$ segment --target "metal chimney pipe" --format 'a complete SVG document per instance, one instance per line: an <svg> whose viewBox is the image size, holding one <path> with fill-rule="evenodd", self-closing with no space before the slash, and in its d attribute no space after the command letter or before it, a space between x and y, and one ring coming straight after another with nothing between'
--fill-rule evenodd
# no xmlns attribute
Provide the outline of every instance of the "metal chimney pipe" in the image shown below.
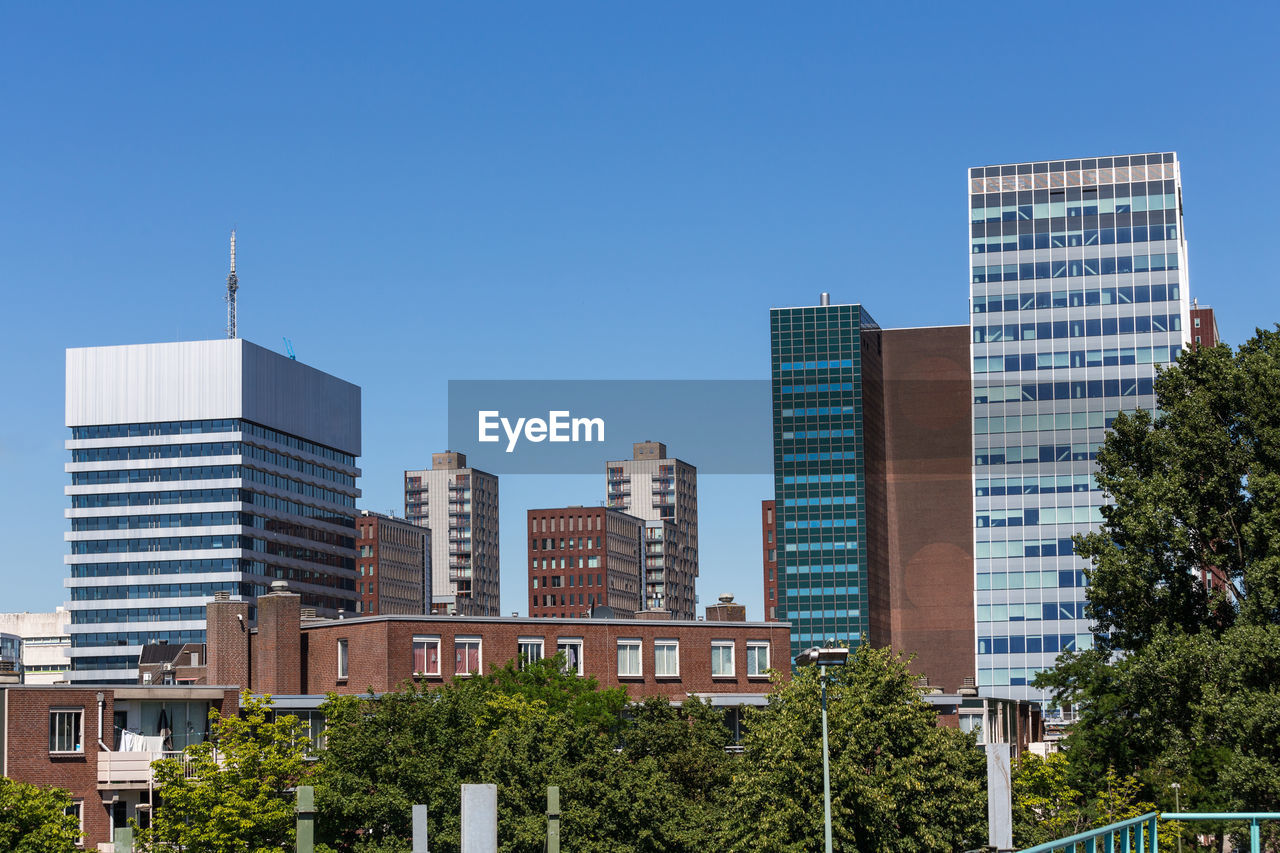
<svg viewBox="0 0 1280 853"><path fill-rule="evenodd" d="M830 296L829 292L822 292L820 298L820 306L830 306Z"/></svg>

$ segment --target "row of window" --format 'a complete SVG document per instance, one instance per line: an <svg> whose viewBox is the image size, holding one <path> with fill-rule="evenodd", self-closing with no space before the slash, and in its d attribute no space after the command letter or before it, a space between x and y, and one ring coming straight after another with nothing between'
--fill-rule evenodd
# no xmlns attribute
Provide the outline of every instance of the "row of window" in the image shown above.
<svg viewBox="0 0 1280 853"><path fill-rule="evenodd" d="M790 620L802 620L860 618L860 609L800 609L788 609L786 617Z"/></svg>
<svg viewBox="0 0 1280 853"><path fill-rule="evenodd" d="M78 601L125 599L142 599L205 596L211 596L220 591L226 591L246 597L264 594L269 590L265 585L227 581L200 583L147 584L110 586L76 587L71 588L71 601Z"/></svg>
<svg viewBox="0 0 1280 853"><path fill-rule="evenodd" d="M857 550L860 544L855 540L847 541L811 542L786 543L783 550L787 552L832 551Z"/></svg>
<svg viewBox="0 0 1280 853"><path fill-rule="evenodd" d="M1149 194L1145 192L1146 187L1132 186L1133 191L1141 188L1144 192L1131 192L1131 186L1117 186L1111 198L1094 196L1072 199L1047 197L1054 200L1005 203L1005 199L998 195L971 195L971 222L1030 221L1049 218L1078 217L1160 210L1177 210L1177 195L1171 191L1165 192L1163 186L1153 187L1159 191Z"/></svg>
<svg viewBox="0 0 1280 853"><path fill-rule="evenodd" d="M972 327L973 342L978 344L1000 342L1107 336L1122 334L1141 334L1155 332L1180 331L1181 314L1160 315L1149 315L1015 323Z"/></svg>
<svg viewBox="0 0 1280 853"><path fill-rule="evenodd" d="M236 511L210 512L155 515L101 516L72 519L72 531L103 531L133 529L153 529L183 527L229 526L247 525L251 523L249 514Z"/></svg>
<svg viewBox="0 0 1280 853"><path fill-rule="evenodd" d="M787 409L781 409L781 417L804 417L840 415L852 415L858 413L858 407L852 406L832 406L830 407L818 407Z"/></svg>
<svg viewBox="0 0 1280 853"><path fill-rule="evenodd" d="M437 636L415 636L412 641L412 673L418 677L440 677L442 673L442 639ZM452 642L454 659L452 672L455 677L466 677L483 671L483 640L479 637L455 637ZM681 670L680 640L676 639L657 639L653 641L654 678L679 678ZM638 638L619 638L616 644L618 678L644 678L642 639ZM733 678L737 676L735 644L732 640L713 640L711 644L711 673L713 677ZM562 655L567 672L585 675L582 638L557 638L555 653ZM766 677L770 664L769 641L747 641L746 673L748 677ZM541 637L519 637L516 651L517 659L523 666L546 657L546 640ZM337 639L337 679L349 678L349 640Z"/></svg>
<svg viewBox="0 0 1280 853"><path fill-rule="evenodd" d="M77 463L111 461L125 461L213 456L239 456L242 446L240 442L229 441L225 442L184 444L117 446L72 450L72 461Z"/></svg>
<svg viewBox="0 0 1280 853"><path fill-rule="evenodd" d="M266 576L269 570L265 563L233 558L210 558L206 559L95 563L75 563L70 566L72 578L183 574L196 574L216 572L242 572Z"/></svg>
<svg viewBox="0 0 1280 853"><path fill-rule="evenodd" d="M976 621L1001 623L1010 622L1055 620L1070 619L1069 611L1061 610L1065 603L1048 603L1037 602L1029 603L979 604L976 608ZM1083 618L1083 602L1080 602L1077 618ZM1077 586L1083 586L1083 572L1073 572L1081 577ZM1069 588L1061 585L1059 588Z"/></svg>
<svg viewBox="0 0 1280 853"><path fill-rule="evenodd" d="M827 369L841 369L853 367L853 359L834 359L832 360L821 360L780 363L777 369L781 371Z"/></svg>
<svg viewBox="0 0 1280 853"><path fill-rule="evenodd" d="M202 630L163 631L147 630L135 632L72 633L71 638L72 648L127 646L165 642L171 645L180 645L190 643L204 643L206 633ZM98 665L100 659L94 658L87 659L72 658L73 669L98 669L107 667ZM135 655L130 658L125 666L111 668L135 668L139 658Z"/></svg>
<svg viewBox="0 0 1280 853"><path fill-rule="evenodd" d="M1042 383L1021 386L1019 401L1077 400L1140 396L1148 396L1154 394L1154 379L1149 377L1097 380L1078 380L1066 382ZM1005 418L975 418L975 430L976 434L1025 431L1018 426L1023 422L1017 417L1010 416ZM1093 428L1095 422L1109 428L1117 413L1113 411L1074 414L1086 414L1085 427L1075 427L1076 419L1072 419L1073 428ZM1041 429L1037 414L1036 429ZM996 402L988 399L981 402ZM976 423L985 420L986 424Z"/></svg>
<svg viewBox="0 0 1280 853"><path fill-rule="evenodd" d="M1177 360L1183 350L1179 345L1148 347L1119 347L1102 349L1013 354L1001 356L974 357L974 374L1077 368L1170 363ZM1002 400L995 389L975 388L975 397L984 396L989 398L977 402L999 402L1020 399L1038 399L1017 396L1013 391L1006 390ZM1019 386L996 386L1011 389ZM1023 389L1036 386L1021 386Z"/></svg>
<svg viewBox="0 0 1280 853"><path fill-rule="evenodd" d="M1038 589L1071 589L1085 586L1083 573L1077 569L1070 570L1005 572L980 572L976 574L976 589L981 590ZM1069 616L1058 616L1053 618L1073 618Z"/></svg>
<svg viewBox="0 0 1280 853"><path fill-rule="evenodd" d="M598 555L583 557L569 557L532 559L531 564L531 570L541 570L599 568L601 564L601 559Z"/></svg>
<svg viewBox="0 0 1280 853"><path fill-rule="evenodd" d="M1098 524L1102 523L1101 506L1061 506L1060 507L1022 508L1007 510L992 510L981 512L976 515L976 528L986 528L1045 525L1050 524Z"/></svg>
<svg viewBox="0 0 1280 853"><path fill-rule="evenodd" d="M1093 636L1087 632L1079 634L1052 634L1037 636L986 637L978 638L978 655L1003 654L1013 654L1073 651L1083 651L1093 648Z"/></svg>
<svg viewBox="0 0 1280 853"><path fill-rule="evenodd" d="M1064 278L1071 277L1170 271L1179 269L1177 253L1069 259L985 265L974 265L971 269L972 282L976 284L1009 281Z"/></svg>
<svg viewBox="0 0 1280 853"><path fill-rule="evenodd" d="M1053 431L1077 429L1098 429L1110 427L1116 416L1115 412L1090 411L1086 412L1064 412L979 418L974 419L974 434L1007 433L1022 433L1038 431Z"/></svg>
<svg viewBox="0 0 1280 853"><path fill-rule="evenodd" d="M1006 465L1096 460L1097 445L1089 443L1075 443L1060 445L1034 445L979 448L975 450L974 465Z"/></svg>
<svg viewBox="0 0 1280 853"><path fill-rule="evenodd" d="M859 459L859 454L855 449L846 451L834 451L807 453L801 453L783 454L783 462L841 461L851 461Z"/></svg>
<svg viewBox="0 0 1280 853"><path fill-rule="evenodd" d="M1084 492L1101 489L1091 474L1069 474L1063 475L979 479L975 480L975 495L980 497L991 496L1024 495L1077 492Z"/></svg>
<svg viewBox="0 0 1280 853"><path fill-rule="evenodd" d="M1161 152L1076 160L1032 162L970 168L969 172L974 191L984 183L998 190L1002 185L1007 189L1022 189L1052 178L1055 186L1062 186L1065 180L1075 186L1081 184L1092 185L1098 182L1109 183L1113 180L1128 181L1130 176L1135 180L1145 180L1149 173L1153 178L1163 174L1173 179L1176 169L1174 152ZM985 182L978 181L985 175Z"/></svg>
<svg viewBox="0 0 1280 853"><path fill-rule="evenodd" d="M567 539L563 538L556 539L552 538L534 538L530 540L530 550L539 550L592 549L598 547L602 544L602 539L597 537L571 537Z"/></svg>
<svg viewBox="0 0 1280 853"><path fill-rule="evenodd" d="M160 537L136 539L118 539L71 542L72 554L133 553L234 548L256 551L339 568L355 569L355 558L315 551L287 543L270 542L237 534L226 534L210 536Z"/></svg>
<svg viewBox="0 0 1280 853"><path fill-rule="evenodd" d="M205 616L205 609L202 605L192 607L159 607L104 609L72 612L71 624L142 623L173 621L186 621L203 620Z"/></svg>
<svg viewBox="0 0 1280 853"><path fill-rule="evenodd" d="M354 476L334 469L271 450L257 447L251 444L244 444L242 448L244 457L251 459L353 488L357 480Z"/></svg>
<svg viewBox="0 0 1280 853"><path fill-rule="evenodd" d="M836 383L826 383L795 385L780 385L780 391L782 394L850 391L854 390L855 383L851 382L840 382Z"/></svg>
<svg viewBox="0 0 1280 853"><path fill-rule="evenodd" d="M558 575L545 579L537 577L532 578L532 589L538 589L540 580L543 587L548 588L574 587L575 585L581 587L603 587L603 573L581 575L567 575L567 583L564 576Z"/></svg>
<svg viewBox="0 0 1280 853"><path fill-rule="evenodd" d="M861 476L856 473L845 473L843 474L788 475L782 478L783 485L825 483L850 482L860 482Z"/></svg>
<svg viewBox="0 0 1280 853"><path fill-rule="evenodd" d="M857 438L861 431L853 427L845 429L829 429L786 431L781 433L783 440L793 439Z"/></svg>
<svg viewBox="0 0 1280 853"><path fill-rule="evenodd" d="M976 314L1050 309L1054 308L1083 307L1118 304L1135 304L1165 301L1177 301L1180 297L1180 285L1176 283L1166 284L1141 285L1048 291L1032 291L1015 294L991 294L974 296L972 300L972 313Z"/></svg>
<svg viewBox="0 0 1280 853"><path fill-rule="evenodd" d="M1074 545L1071 538L1054 538L1048 539L981 541L975 542L975 559L993 559L1015 557L1035 557L1068 556L1074 554Z"/></svg>
<svg viewBox="0 0 1280 853"><path fill-rule="evenodd" d="M786 589L785 595L790 597L805 596L859 595L860 586L854 585L847 585L845 586L793 587Z"/></svg>
<svg viewBox="0 0 1280 853"><path fill-rule="evenodd" d="M235 465L201 466L73 472L72 485L104 485L199 480L242 479L252 482L345 506L354 508L355 498L350 495L264 471Z"/></svg>
<svg viewBox="0 0 1280 853"><path fill-rule="evenodd" d="M802 507L809 506L839 506L856 505L858 501L857 495L836 495L834 496L798 497L782 500L778 502L783 506Z"/></svg>
<svg viewBox="0 0 1280 853"><path fill-rule="evenodd" d="M125 438L212 433L228 433L241 432L352 467L355 465L355 456L253 423L236 419L211 419L206 420L103 425L72 427L73 438L77 440L109 438Z"/></svg>
<svg viewBox="0 0 1280 853"><path fill-rule="evenodd" d="M1060 222L1049 228L1040 223L1034 231L1022 226L1016 229L1019 233L1014 233L1010 227L985 229L976 225L975 231L988 231L971 236L971 254L994 254L1105 245L1120 245L1176 241L1178 232L1176 224L1144 223L1137 220L1134 225L1122 220L1114 228L1110 222L1096 223L1074 223L1076 230L1065 230L1066 224ZM991 258L986 265L991 266L994 261L1002 259Z"/></svg>
<svg viewBox="0 0 1280 853"><path fill-rule="evenodd" d="M535 608L540 607L571 606L590 606L603 605L607 603L606 595L602 593L571 593L532 595L530 601L530 606Z"/></svg>

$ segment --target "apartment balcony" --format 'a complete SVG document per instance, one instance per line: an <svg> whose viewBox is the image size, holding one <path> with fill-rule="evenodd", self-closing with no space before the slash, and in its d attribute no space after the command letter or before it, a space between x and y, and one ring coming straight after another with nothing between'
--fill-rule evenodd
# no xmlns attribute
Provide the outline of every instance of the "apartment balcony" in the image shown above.
<svg viewBox="0 0 1280 853"><path fill-rule="evenodd" d="M177 759L182 764L185 778L195 778L195 771L190 761L183 752L170 751L166 752L120 752L102 751L97 753L98 788L128 789L143 789L153 787L154 781L153 762L163 759Z"/></svg>

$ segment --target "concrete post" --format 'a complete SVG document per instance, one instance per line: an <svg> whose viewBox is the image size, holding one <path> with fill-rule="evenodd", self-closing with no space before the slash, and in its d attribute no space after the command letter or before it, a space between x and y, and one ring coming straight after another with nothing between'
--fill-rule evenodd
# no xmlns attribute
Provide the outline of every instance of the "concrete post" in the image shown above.
<svg viewBox="0 0 1280 853"><path fill-rule="evenodd" d="M296 805L297 822L296 829L296 853L314 853L314 820L315 816L314 795L314 788L310 786L299 786L297 790Z"/></svg>
<svg viewBox="0 0 1280 853"><path fill-rule="evenodd" d="M496 784L463 784L461 788L461 853L497 853L497 817Z"/></svg>
<svg viewBox="0 0 1280 853"><path fill-rule="evenodd" d="M559 792L558 786L549 786L547 790L547 834L545 848L545 853L560 853L560 815Z"/></svg>
<svg viewBox="0 0 1280 853"><path fill-rule="evenodd" d="M127 826L125 827L119 827L114 829L114 853L133 853L133 829Z"/></svg>
<svg viewBox="0 0 1280 853"><path fill-rule="evenodd" d="M1005 743L990 743L985 746L987 761L989 845L999 850L1012 850L1011 773L1010 744Z"/></svg>
<svg viewBox="0 0 1280 853"><path fill-rule="evenodd" d="M412 853L428 853L428 813L426 804L417 804L412 806Z"/></svg>

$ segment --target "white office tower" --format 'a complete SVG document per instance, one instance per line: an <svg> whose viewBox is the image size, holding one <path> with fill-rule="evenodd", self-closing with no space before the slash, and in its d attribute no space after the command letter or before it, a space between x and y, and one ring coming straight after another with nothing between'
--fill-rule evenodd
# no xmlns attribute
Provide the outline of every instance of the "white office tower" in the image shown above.
<svg viewBox="0 0 1280 853"><path fill-rule="evenodd" d="M972 168L969 174L975 516L976 675L981 694L1044 700L1045 694L1029 685L1037 673L1053 666L1058 653L1092 644L1085 606L1084 561L1073 553L1071 537L1097 526L1104 497L1094 480L1096 452L1117 411L1154 407L1153 380L1158 367L1172 362L1186 345L1191 324L1179 165L1173 152L1073 160L1046 161Z"/></svg>
<svg viewBox="0 0 1280 853"><path fill-rule="evenodd" d="M697 602L695 583L698 573L697 470L692 464L668 456L666 446L659 442L646 441L633 444L633 460L607 461L607 488L608 506L646 521L644 581L646 609L668 611L677 619L694 620Z"/></svg>
<svg viewBox="0 0 1280 853"><path fill-rule="evenodd" d="M201 643L205 636L205 604L221 591L250 602L282 579L322 616L355 611L356 554L354 538L361 435L360 388L236 337L223 340L69 349L66 355L66 424L71 428L68 496L70 589L71 681L83 683L135 681L140 648L146 643Z"/></svg>
<svg viewBox="0 0 1280 853"><path fill-rule="evenodd" d="M497 476L467 466L465 453L446 451L432 454L432 468L405 471L405 516L410 522L430 528L431 613L473 616L500 616L499 549L499 485Z"/></svg>

